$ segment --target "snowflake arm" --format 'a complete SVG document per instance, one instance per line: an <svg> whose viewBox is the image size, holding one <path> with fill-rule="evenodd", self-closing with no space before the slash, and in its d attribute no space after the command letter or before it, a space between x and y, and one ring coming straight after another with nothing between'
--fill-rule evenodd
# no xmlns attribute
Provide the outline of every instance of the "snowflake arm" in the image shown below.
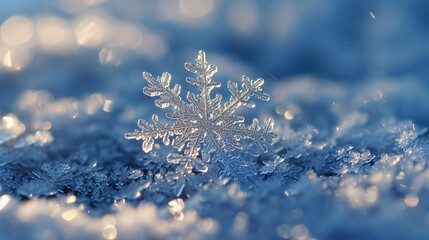
<svg viewBox="0 0 429 240"><path fill-rule="evenodd" d="M136 130L133 132L124 134L126 139L130 139L143 140L142 146L142 150L147 153L153 149L154 139L162 138L165 145L170 145L170 136L179 135L186 137L186 135L191 129L197 127L193 125L173 124L163 124L158 121L158 117L155 113L152 117L152 121L154 122L154 125L150 125L148 122L143 119L138 119L138 125L141 130ZM184 148L180 141L173 141L173 147L178 148ZM178 137L174 140L179 139Z"/></svg>
<svg viewBox="0 0 429 240"><path fill-rule="evenodd" d="M227 141L231 147L231 151L237 149L241 149L241 145L239 143L239 139L252 139L255 143L262 151L267 152L267 145L271 145L276 137L278 136L272 132L274 122L272 118L267 117L265 120L265 126L261 128L259 124L259 120L255 118L250 126L244 124L236 125L229 126L228 128L223 128L222 134L222 138L224 138L226 143Z"/></svg>
<svg viewBox="0 0 429 240"><path fill-rule="evenodd" d="M169 88L171 76L168 72L164 72L160 78L159 76L156 80L150 73L143 72L143 77L149 82L149 86L143 88L143 93L151 97L159 96L159 99L155 100L155 105L160 108L166 108L170 106L181 111L186 110L189 108L186 103L182 100L180 96L181 86L177 83L172 90Z"/></svg>
<svg viewBox="0 0 429 240"><path fill-rule="evenodd" d="M251 80L247 76L243 76L242 79L243 85L242 83L243 90L238 91L238 84L231 80L228 83L228 89L231 93L231 97L229 101L222 106L215 114L214 121L221 119L221 120L230 115L234 113L235 109L236 109L242 105L253 109L256 104L248 99L253 96L261 100L266 101L270 99L269 95L262 91L261 87L265 81L261 77L255 81Z"/></svg>
<svg viewBox="0 0 429 240"><path fill-rule="evenodd" d="M203 121L207 121L210 114L214 111L221 100L221 95L217 94L214 100L211 101L210 94L213 89L221 86L220 82L212 81L211 78L217 71L217 66L211 64L207 65L205 54L203 51L200 51L198 56L196 60L197 64L188 63L190 62L185 63L185 69L190 72L198 74L198 78L187 77L186 80L189 84L193 85L197 85L201 94L196 97L193 93L189 92L188 95L188 100L195 105L199 107L200 112L203 116Z"/></svg>

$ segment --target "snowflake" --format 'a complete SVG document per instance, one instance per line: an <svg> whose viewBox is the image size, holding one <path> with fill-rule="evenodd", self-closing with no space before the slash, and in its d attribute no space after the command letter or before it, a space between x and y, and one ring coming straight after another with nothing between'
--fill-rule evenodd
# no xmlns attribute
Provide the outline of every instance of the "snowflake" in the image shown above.
<svg viewBox="0 0 429 240"><path fill-rule="evenodd" d="M261 100L268 101L270 97L260 89L264 82L261 77L255 81L250 80L247 76L242 76L242 90L238 90L238 84L230 79L228 83L228 89L231 93L230 101L221 104L222 95L216 94L213 99L210 95L213 89L221 86L220 82L212 81L212 77L217 71L217 65L207 64L204 50L200 52L196 60L197 64L186 63L185 68L190 72L198 74L197 78L187 77L186 80L189 84L198 86L200 94L196 95L189 91L186 98L188 102L183 101L180 96L181 87L178 83L171 89L170 85L171 75L167 72L163 73L161 77L155 78L150 74L144 71L143 76L150 84L143 89L143 93L152 97L159 97L155 102L156 106L162 108L172 107L175 112L166 114L167 118L175 120L175 124L162 124L155 113L152 117L153 125L142 119L137 120L140 130L125 134L126 139L142 140L142 150L149 153L153 148L155 139L161 138L165 145L170 145L170 137L173 137L172 147L183 153L172 153L167 156L168 163L178 164L179 174L191 173L193 169L203 172L208 170L207 163L210 159L210 154L214 152L225 159L233 150L241 149L240 139L252 139L261 150L267 151L267 144L272 144L277 135L272 132L274 121L269 117L265 119L265 125L261 128L258 119L254 119L250 126L243 124L244 117L234 114L235 110L242 105L253 109L256 103L249 101L250 97L255 97Z"/></svg>

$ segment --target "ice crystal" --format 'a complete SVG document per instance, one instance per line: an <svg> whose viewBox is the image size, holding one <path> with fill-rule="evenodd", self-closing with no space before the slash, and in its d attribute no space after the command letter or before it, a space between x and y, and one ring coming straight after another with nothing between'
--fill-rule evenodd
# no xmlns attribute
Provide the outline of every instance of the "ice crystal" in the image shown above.
<svg viewBox="0 0 429 240"><path fill-rule="evenodd" d="M172 147L183 153L172 153L167 156L168 163L178 164L178 171L181 175L192 172L192 168L205 173L208 169L206 162L210 160L210 155L213 151L224 159L232 151L241 148L240 139L252 139L261 150L266 151L267 144L272 144L277 135L273 132L273 119L266 117L264 127L260 126L258 119L254 118L251 125L243 125L244 117L233 113L241 105L252 108L256 105L248 99L252 97L265 101L269 100L269 95L261 90L264 81L261 77L255 81L246 76L242 76L242 90L239 90L237 82L230 80L227 86L231 94L230 100L221 105L222 96L217 93L213 99L210 95L213 89L221 86L220 82L212 81L212 77L217 71L217 66L206 63L205 51L200 51L195 64L186 63L185 67L187 71L197 74L197 78L186 77L187 83L198 86L200 92L198 96L188 91L186 103L180 96L181 87L178 83L171 89L170 85L171 75L166 71L160 77L155 78L150 74L144 71L143 76L150 84L143 89L143 93L152 97L159 97L154 104L160 108L172 107L175 112L166 114L167 118L175 120L175 124L165 124L160 122L156 113L152 117L153 125L142 119L137 120L140 130L125 134L125 138L130 139L142 140L142 150L149 153L153 148L155 139L162 138L164 145L169 145L172 136Z"/></svg>

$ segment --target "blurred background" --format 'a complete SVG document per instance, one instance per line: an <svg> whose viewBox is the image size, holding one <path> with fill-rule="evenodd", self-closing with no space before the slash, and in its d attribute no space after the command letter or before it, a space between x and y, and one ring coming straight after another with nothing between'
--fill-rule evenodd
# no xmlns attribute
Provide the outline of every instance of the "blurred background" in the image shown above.
<svg viewBox="0 0 429 240"><path fill-rule="evenodd" d="M14 139L25 133L31 135L11 145L20 146L37 143L43 144L53 141L52 133L65 127L82 128L87 120L110 129L110 135L119 138L134 127L136 118L146 118L156 112L152 99L140 93L146 82L140 74L146 70L157 77L165 71L172 73L174 83L182 84L183 92L196 90L183 83L188 74L183 66L185 61L193 62L200 49L206 51L209 62L218 66L219 71L214 78L224 84L231 79L239 81L244 73L254 79L261 77L265 79L265 89L272 95L272 101L256 111L256 115L277 115L295 130L311 124L323 129L333 129L339 120L329 114L347 114L355 109L370 112L378 118L395 117L401 119L412 119L416 124L429 125L427 110L429 83L425 78L428 74L429 48L428 44L429 2L422 0L399 1L339 0L226 1L204 0L122 0L18 0L0 2L0 114L3 118L3 132L0 143ZM219 92L228 94L226 88L219 88Z"/></svg>
<svg viewBox="0 0 429 240"><path fill-rule="evenodd" d="M183 66L183 61L192 61L200 49L207 51L209 62L218 65L220 72L215 76L222 82L232 79L237 80L244 74L265 79L269 86L278 81L290 81L291 77L304 75L352 86L363 82L382 81L418 82L418 89L428 89L425 79L428 73L429 48L428 43L429 2L422 0L399 1L385 0L378 1L360 0L329 0L321 2L317 0L246 1L182 0L145 1L137 0L18 0L0 2L0 113L13 112L20 95L27 90L43 90L49 92L53 98L86 96L96 92L108 94L126 102L148 98L127 98L136 94L135 87L140 89L145 85L140 73L147 70L157 76L164 71L173 72L173 79L183 79L187 76ZM407 108L415 99L395 99L404 106L396 109L399 113L420 123L428 123L427 119L417 110L411 115ZM406 95L413 95L409 90Z"/></svg>
<svg viewBox="0 0 429 240"><path fill-rule="evenodd" d="M424 78L428 71L429 50L428 43L429 2L422 0L399 1L385 0L378 1L360 0L343 1L339 0L226 1L204 0L169 0L157 1L125 0L121 1L107 0L18 0L0 2L1 39L0 44L0 109L5 112L17 94L26 89L46 89L58 96L77 95L95 91L115 91L108 83L114 77L123 85L130 85L131 78L138 77L143 70L159 73L177 66L176 76L184 75L183 61L194 59L199 48L205 50L211 62L218 65L223 77L239 77L244 73L272 81L283 80L291 76L306 74L341 82L356 82L380 78L394 78L407 77Z"/></svg>

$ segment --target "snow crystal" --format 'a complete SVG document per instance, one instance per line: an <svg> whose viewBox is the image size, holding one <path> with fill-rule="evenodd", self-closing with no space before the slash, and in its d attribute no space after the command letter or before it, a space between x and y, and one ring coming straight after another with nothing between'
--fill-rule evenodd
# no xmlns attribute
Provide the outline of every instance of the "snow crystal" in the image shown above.
<svg viewBox="0 0 429 240"><path fill-rule="evenodd" d="M130 139L143 140L142 149L145 153L152 151L155 140L160 137L165 145L170 145L170 136L174 136L171 145L181 151L185 149L183 154L172 153L167 156L167 162L178 164L177 171L180 176L191 173L192 168L205 173L208 169L209 157L203 157L215 151L226 162L230 161L228 152L242 148L239 142L240 139L252 139L260 149L267 151L267 144L272 144L277 135L273 133L273 120L269 117L265 119L265 126L260 127L258 119L255 118L250 126L243 124L244 117L234 114L235 110L242 105L253 109L255 103L249 100L251 96L265 101L269 101L269 95L263 92L261 87L265 81L260 78L255 81L251 80L246 76L241 77L243 90L238 90L238 84L232 80L228 82L228 89L231 93L231 98L227 103L221 104L222 97L219 93L212 99L210 95L213 89L221 86L220 82L212 81L212 77L217 71L217 66L207 63L205 53L201 50L196 60L197 64L186 63L185 67L187 71L198 74L197 78L189 77L185 79L189 84L197 86L201 93L196 96L193 92L188 92L187 97L188 103L182 100L180 96L181 86L177 83L173 89L169 88L171 78L170 74L166 72L156 79L151 74L144 72L143 77L149 82L149 86L143 89L143 93L152 97L158 96L154 104L160 108L172 107L175 111L165 115L170 119L176 120L176 124L162 124L155 113L152 117L153 126L142 119L138 119L138 126L142 129L125 134L125 138ZM243 167L233 167L227 166L228 170L237 169L243 169ZM203 158L198 158L200 149L202 153Z"/></svg>

